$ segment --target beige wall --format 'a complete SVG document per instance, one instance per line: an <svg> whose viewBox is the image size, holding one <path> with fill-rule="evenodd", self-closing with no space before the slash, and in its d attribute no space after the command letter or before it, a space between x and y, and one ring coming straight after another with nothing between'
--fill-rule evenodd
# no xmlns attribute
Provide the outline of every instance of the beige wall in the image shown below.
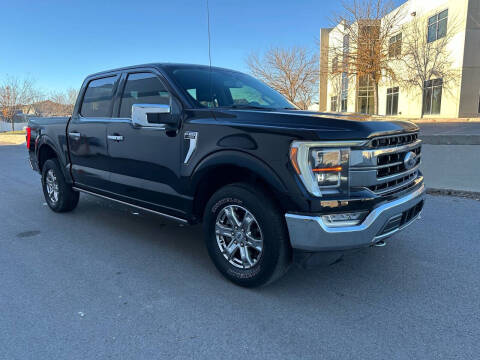
<svg viewBox="0 0 480 360"><path fill-rule="evenodd" d="M461 117L476 117L480 116L479 111L480 85L480 0L469 0L468 13L466 28L465 45L461 90L460 109L459 113Z"/></svg>
<svg viewBox="0 0 480 360"><path fill-rule="evenodd" d="M480 116L478 112L480 89L480 0L409 0L400 7L404 17L398 27L402 27L402 32L407 31L409 22L413 19L411 14L415 12L417 18L426 19L448 8L449 12L448 25L450 29L454 29L454 34L448 46L451 56L452 68L457 70L459 79L443 89L441 111L440 115L428 115L428 117L439 118L474 117ZM420 88L407 89L384 78L379 87L379 115L386 115L386 97L387 87L400 87L398 117L415 118L421 117L423 92ZM330 97L340 93L338 80L329 77L325 92L321 83L320 102L325 101L327 111L330 111ZM349 91L348 112L354 112L356 108L356 80L351 78L349 82ZM341 40L338 30L334 29L329 32L329 44L338 44ZM322 56L328 56L322 48ZM331 63L332 59L327 59Z"/></svg>

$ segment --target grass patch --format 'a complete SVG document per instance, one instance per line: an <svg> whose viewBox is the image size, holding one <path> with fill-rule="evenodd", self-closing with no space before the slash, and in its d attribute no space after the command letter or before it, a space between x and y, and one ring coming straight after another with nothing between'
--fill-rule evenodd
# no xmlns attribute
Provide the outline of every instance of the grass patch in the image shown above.
<svg viewBox="0 0 480 360"><path fill-rule="evenodd" d="M0 135L25 135L26 133L25 131L21 130L17 131L9 131L0 133Z"/></svg>
<svg viewBox="0 0 480 360"><path fill-rule="evenodd" d="M21 132L17 133L13 133L9 132L11 133L0 133L0 145L18 145L24 143L25 143L26 139L25 138L25 134Z"/></svg>

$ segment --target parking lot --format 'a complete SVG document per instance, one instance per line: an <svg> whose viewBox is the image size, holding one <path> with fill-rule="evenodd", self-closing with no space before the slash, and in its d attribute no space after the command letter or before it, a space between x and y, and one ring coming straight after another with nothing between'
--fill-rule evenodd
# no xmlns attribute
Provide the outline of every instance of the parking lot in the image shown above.
<svg viewBox="0 0 480 360"><path fill-rule="evenodd" d="M57 214L50 211L44 202L39 176L29 168L25 146L0 146L0 358L5 359L104 359L183 358L305 359L477 359L480 352L480 201L451 197L428 196L422 219L403 232L394 236L385 248L372 248L346 255L341 262L309 269L293 266L283 279L268 287L254 290L243 289L228 282L217 272L207 255L200 227L182 227L158 217L82 194L78 208L73 213Z"/></svg>

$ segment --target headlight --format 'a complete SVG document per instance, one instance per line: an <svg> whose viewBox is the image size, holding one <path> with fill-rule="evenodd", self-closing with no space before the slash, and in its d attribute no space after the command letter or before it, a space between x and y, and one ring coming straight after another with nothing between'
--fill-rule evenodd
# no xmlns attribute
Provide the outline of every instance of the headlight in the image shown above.
<svg viewBox="0 0 480 360"><path fill-rule="evenodd" d="M323 143L321 148L319 143L295 141L292 144L290 152L290 158L293 166L308 191L315 196L322 196L325 194L335 194L344 193L348 194L348 174L350 148L326 148Z"/></svg>

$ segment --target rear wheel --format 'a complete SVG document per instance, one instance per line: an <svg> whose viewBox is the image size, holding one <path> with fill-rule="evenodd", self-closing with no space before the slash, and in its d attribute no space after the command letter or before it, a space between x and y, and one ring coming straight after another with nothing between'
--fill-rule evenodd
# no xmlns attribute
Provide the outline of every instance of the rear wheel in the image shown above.
<svg viewBox="0 0 480 360"><path fill-rule="evenodd" d="M291 250L285 222L283 215L267 195L248 184L239 183L224 187L215 193L207 204L204 222L207 249L211 258L219 271L230 280L239 285L247 287L256 287L272 282L281 277L286 271L291 261Z"/></svg>
<svg viewBox="0 0 480 360"><path fill-rule="evenodd" d="M47 160L43 166L42 173L42 186L46 202L51 209L56 212L67 212L73 210L78 205L79 199L79 193L72 189L71 185L67 184L62 171L61 170L58 160L56 158Z"/></svg>

